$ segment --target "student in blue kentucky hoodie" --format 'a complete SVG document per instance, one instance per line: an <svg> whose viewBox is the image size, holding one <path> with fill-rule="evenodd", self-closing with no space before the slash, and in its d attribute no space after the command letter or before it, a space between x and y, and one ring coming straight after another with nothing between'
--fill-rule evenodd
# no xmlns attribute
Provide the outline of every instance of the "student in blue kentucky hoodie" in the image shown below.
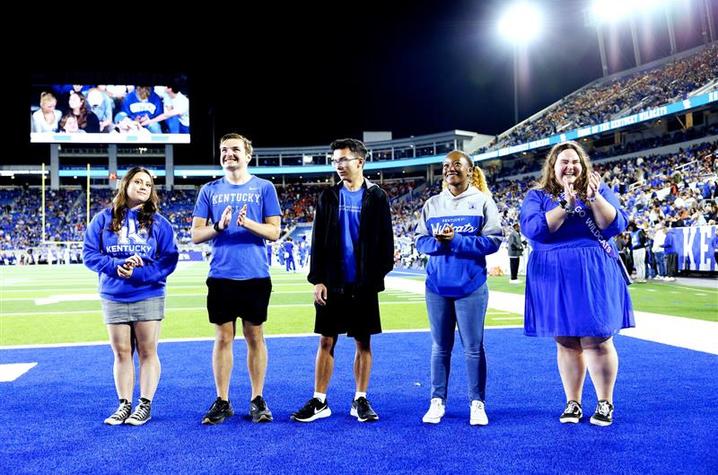
<svg viewBox="0 0 718 475"><path fill-rule="evenodd" d="M485 410L486 362L483 342L484 322L488 299L487 276L485 256L497 251L501 242L502 234L497 206L491 197L482 172L463 151L453 150L444 160L442 169L446 188L440 193L430 198L424 205L417 229L416 249L420 252L429 255L425 296L432 338L431 371L431 404L422 421L437 424L444 415L451 355L456 325L464 348L469 385L470 425L485 425L489 422Z"/></svg>
<svg viewBox="0 0 718 475"><path fill-rule="evenodd" d="M179 258L172 227L168 220L158 213L158 199L151 175L145 168L135 167L128 171L121 181L111 207L101 211L94 216L85 234L83 252L85 266L99 274L99 287L104 317L114 355L113 375L120 403L116 411L103 422L110 425L128 424L138 426L151 419L151 403L159 381L160 367L157 349L161 321L164 317L165 284L167 276L173 272ZM133 336L136 342L140 363L140 402L130 415L134 383Z"/></svg>

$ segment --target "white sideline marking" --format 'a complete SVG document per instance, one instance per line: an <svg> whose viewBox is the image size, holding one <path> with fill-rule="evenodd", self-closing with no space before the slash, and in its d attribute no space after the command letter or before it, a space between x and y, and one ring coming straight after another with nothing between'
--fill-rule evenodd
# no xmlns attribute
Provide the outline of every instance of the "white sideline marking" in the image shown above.
<svg viewBox="0 0 718 475"><path fill-rule="evenodd" d="M694 319L643 312L635 312L637 328L622 330L622 335L718 355L718 323ZM504 292L490 291L488 307L494 309L523 315L524 305L524 296ZM425 284L421 281L391 277L386 277L385 281L387 289L401 290L423 295ZM104 345L109 345L106 341L94 342L6 346L0 346L0 349L20 349ZM213 337L203 338L168 339L159 342L213 341ZM317 336L313 334L287 334L285 335L265 335L266 338ZM418 332L427 332L427 329L410 330L387 331L384 333ZM288 304L275 307L308 307L314 304ZM511 328L522 328L521 324L495 327L485 327L498 329ZM166 310L195 310L201 307L180 307ZM78 312L50 312L54 314L69 314ZM407 302L388 302L385 304L403 304ZM18 313L12 315L33 315L34 313ZM84 311L81 313L99 313L99 311Z"/></svg>
<svg viewBox="0 0 718 475"><path fill-rule="evenodd" d="M636 328L621 330L621 335L718 355L718 323L690 318L635 311ZM524 311L524 296L504 292L490 291L488 307L523 315ZM425 286L424 282L388 277L385 280L387 288L398 289L410 292L423 293Z"/></svg>
<svg viewBox="0 0 718 475"><path fill-rule="evenodd" d="M59 303L63 302L78 301L95 301L99 300L99 295L95 293L96 294L66 294L54 295L47 297L39 298L35 299L35 305L47 305Z"/></svg>
<svg viewBox="0 0 718 475"><path fill-rule="evenodd" d="M695 350L718 355L718 323L709 321L678 317L645 312L635 312L636 328L622 330L620 334L636 338Z"/></svg>
<svg viewBox="0 0 718 475"><path fill-rule="evenodd" d="M37 362L30 363L22 363L4 364L0 364L0 382L11 382L17 379L32 368L37 365Z"/></svg>
<svg viewBox="0 0 718 475"><path fill-rule="evenodd" d="M30 279L26 278L12 278L10 279L2 279L2 281L3 285L8 286L12 286L20 284L30 283L31 281Z"/></svg>

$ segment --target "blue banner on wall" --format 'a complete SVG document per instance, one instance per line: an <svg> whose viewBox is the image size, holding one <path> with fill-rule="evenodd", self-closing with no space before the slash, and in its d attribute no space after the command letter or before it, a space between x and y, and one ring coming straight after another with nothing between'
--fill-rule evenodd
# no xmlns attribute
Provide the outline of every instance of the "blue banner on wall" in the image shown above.
<svg viewBox="0 0 718 475"><path fill-rule="evenodd" d="M669 234L673 235L673 240L674 248L678 255L678 270L707 271L718 271L718 267L714 257L714 252L716 248L716 233L718 226L697 226L695 227L686 227L670 229Z"/></svg>

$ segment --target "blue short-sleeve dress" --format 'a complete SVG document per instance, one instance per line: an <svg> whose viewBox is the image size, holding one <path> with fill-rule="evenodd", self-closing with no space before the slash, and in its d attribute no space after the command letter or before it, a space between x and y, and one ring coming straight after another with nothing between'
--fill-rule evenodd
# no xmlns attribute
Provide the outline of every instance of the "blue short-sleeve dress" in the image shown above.
<svg viewBox="0 0 718 475"><path fill-rule="evenodd" d="M520 219L522 233L531 241L533 251L529 256L526 281L524 331L527 336L587 336L606 337L614 335L621 329L635 326L631 299L618 262L607 253L591 233L584 218L576 214L568 216L560 228L553 233L549 231L545 213L560 205L554 197L542 190L530 190L526 196L521 206ZM598 192L618 210L616 217L607 229L600 231L605 239L611 238L624 230L627 224L627 217L614 193L603 182ZM593 219L593 214L589 206L579 200L578 205Z"/></svg>

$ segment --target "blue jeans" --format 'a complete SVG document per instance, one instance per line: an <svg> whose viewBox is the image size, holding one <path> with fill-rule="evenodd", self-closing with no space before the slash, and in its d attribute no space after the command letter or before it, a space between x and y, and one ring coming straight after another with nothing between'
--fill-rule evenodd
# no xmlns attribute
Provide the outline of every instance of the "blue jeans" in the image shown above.
<svg viewBox="0 0 718 475"><path fill-rule="evenodd" d="M488 299L488 287L484 283L480 288L465 297L459 298L443 297L426 289L426 302L432 338L431 365L431 397L446 400L451 356L457 324L465 356L467 370L469 399L485 401L486 375L486 359L483 341L484 323Z"/></svg>

